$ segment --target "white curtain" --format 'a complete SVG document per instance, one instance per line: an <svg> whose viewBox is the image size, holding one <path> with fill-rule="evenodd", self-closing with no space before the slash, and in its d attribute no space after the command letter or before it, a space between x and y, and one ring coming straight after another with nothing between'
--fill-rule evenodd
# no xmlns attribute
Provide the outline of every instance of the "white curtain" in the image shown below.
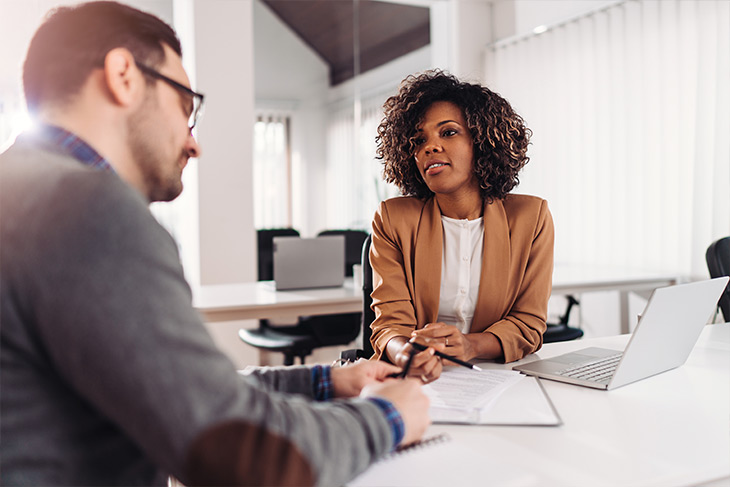
<svg viewBox="0 0 730 487"><path fill-rule="evenodd" d="M345 228L370 230L371 220L379 202L383 199L394 196L399 193L395 187L382 182L382 163L375 158L376 145L375 140L377 127L383 117L382 104L389 94L379 93L361 102L331 107L327 131L327 228Z"/></svg>
<svg viewBox="0 0 730 487"><path fill-rule="evenodd" d="M730 0L630 0L551 28L545 33L497 43L487 52L487 84L508 99L534 132L529 152L531 159L522 175L518 192L540 195L548 199L556 224L556 263L602 265L697 276L707 275L704 253L711 241L730 234Z"/></svg>
<svg viewBox="0 0 730 487"><path fill-rule="evenodd" d="M254 126L254 158L253 162L254 194L254 224L257 229L287 227L292 226L292 219L290 203L291 199L291 172L289 139L288 135L289 119L288 115L276 114L260 114Z"/></svg>

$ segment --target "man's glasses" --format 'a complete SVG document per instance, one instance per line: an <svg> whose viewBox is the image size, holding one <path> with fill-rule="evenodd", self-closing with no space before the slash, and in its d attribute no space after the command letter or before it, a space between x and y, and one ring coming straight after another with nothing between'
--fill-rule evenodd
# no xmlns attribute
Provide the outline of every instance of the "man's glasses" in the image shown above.
<svg viewBox="0 0 730 487"><path fill-rule="evenodd" d="M181 92L192 100L192 107L189 107L189 117L188 126L191 132L196 125L201 115L204 97L204 95L196 92L176 81L143 64L135 61L138 68L145 74L154 78L165 82L180 92Z"/></svg>

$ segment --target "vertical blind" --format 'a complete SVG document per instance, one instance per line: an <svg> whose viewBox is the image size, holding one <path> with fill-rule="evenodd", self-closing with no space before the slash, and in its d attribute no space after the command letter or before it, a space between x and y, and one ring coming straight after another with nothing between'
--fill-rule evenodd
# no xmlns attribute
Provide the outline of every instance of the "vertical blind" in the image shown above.
<svg viewBox="0 0 730 487"><path fill-rule="evenodd" d="M348 104L330 107L327 134L327 222L327 228L348 228L369 230L373 215L380 201L398 194L397 188L384 182L382 178L382 162L375 159L377 127L383 117L382 104L389 94L379 93L362 101L360 105Z"/></svg>
<svg viewBox="0 0 730 487"><path fill-rule="evenodd" d="M518 192L540 195L548 200L556 225L556 263L602 265L699 276L706 274L704 251L713 240L730 234L730 0L630 0L551 28L545 33L497 43L487 51L487 84L508 99L534 132L529 152L531 159L523 172Z"/></svg>
<svg viewBox="0 0 730 487"><path fill-rule="evenodd" d="M267 114L258 114L254 129L254 157L253 161L254 197L254 226L258 229L288 227L292 226L291 189L291 171L289 129L289 116L285 114Z"/></svg>

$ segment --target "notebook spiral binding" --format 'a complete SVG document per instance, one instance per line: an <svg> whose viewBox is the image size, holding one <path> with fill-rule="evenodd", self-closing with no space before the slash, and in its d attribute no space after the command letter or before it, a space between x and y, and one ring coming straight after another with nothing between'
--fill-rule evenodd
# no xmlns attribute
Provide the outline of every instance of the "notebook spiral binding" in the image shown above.
<svg viewBox="0 0 730 487"><path fill-rule="evenodd" d="M423 440L399 447L395 450L382 457L381 461L386 461L393 458L429 447L438 444L446 442L451 440L448 434L443 433L438 435L424 439Z"/></svg>

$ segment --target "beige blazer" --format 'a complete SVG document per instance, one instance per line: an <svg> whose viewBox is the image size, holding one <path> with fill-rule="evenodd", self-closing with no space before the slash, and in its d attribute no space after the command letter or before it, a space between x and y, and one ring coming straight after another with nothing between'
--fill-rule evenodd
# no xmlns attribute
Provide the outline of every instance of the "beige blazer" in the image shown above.
<svg viewBox="0 0 730 487"><path fill-rule="evenodd" d="M553 221L545 200L533 196L509 194L503 199L484 206L484 242L479 292L470 332L492 332L501 342L506 362L514 361L538 350L542 344L542 335L546 328L547 306L552 284L554 234ZM374 217L370 259L373 270L372 308L377 316L371 327L373 332L371 338L376 358L381 358L389 340L397 336L409 337L412 331L437 320L439 306L443 235L440 209L435 199L420 200L414 197L398 197L381 202Z"/></svg>

